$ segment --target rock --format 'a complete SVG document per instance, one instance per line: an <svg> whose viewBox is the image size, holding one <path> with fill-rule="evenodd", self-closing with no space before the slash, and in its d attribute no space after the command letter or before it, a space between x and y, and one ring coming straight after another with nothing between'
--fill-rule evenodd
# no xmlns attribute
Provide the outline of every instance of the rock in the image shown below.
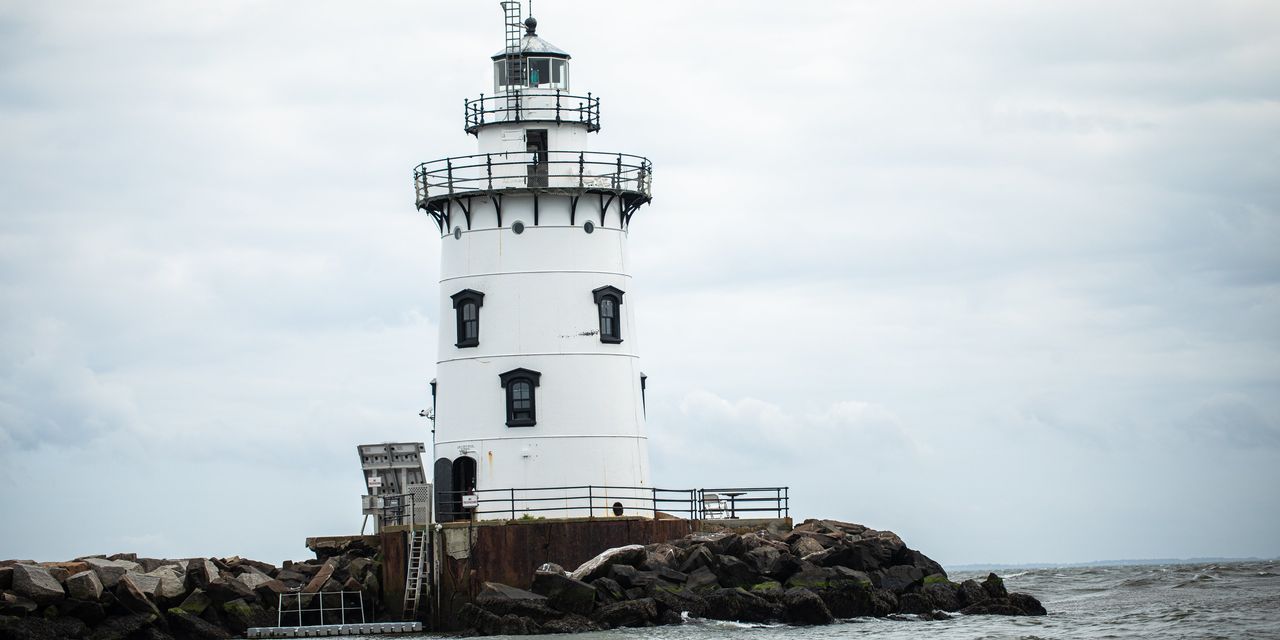
<svg viewBox="0 0 1280 640"><path fill-rule="evenodd" d="M621 547L608 549L580 566L570 575L573 579L589 583L597 578L606 576L610 566L618 565L635 566L647 560L647 552L642 545L628 545Z"/></svg>
<svg viewBox="0 0 1280 640"><path fill-rule="evenodd" d="M114 593L120 605L135 614L159 618L159 611L147 596L137 583L137 578L142 575L130 572L120 579Z"/></svg>
<svg viewBox="0 0 1280 640"><path fill-rule="evenodd" d="M106 617L106 610L99 602L74 599L68 599L57 605L59 616L76 618L88 625L95 626L102 622Z"/></svg>
<svg viewBox="0 0 1280 640"><path fill-rule="evenodd" d="M640 572L632 566L619 564L609 566L605 576L617 582L624 588L630 588L638 585L636 580Z"/></svg>
<svg viewBox="0 0 1280 640"><path fill-rule="evenodd" d="M136 553L119 553L108 556L108 560L131 562L137 564L138 557ZM137 570L138 567L134 567L130 570Z"/></svg>
<svg viewBox="0 0 1280 640"><path fill-rule="evenodd" d="M289 592L290 590L285 584L275 579L270 579L254 588L254 592L265 606L272 608L278 606L279 600L279 596ZM351 591L364 591L364 585L359 583L352 584L355 578L350 578L344 588L344 590Z"/></svg>
<svg viewBox="0 0 1280 640"><path fill-rule="evenodd" d="M717 555L715 570L720 585L726 588L749 587L760 582L759 576L744 562L735 557L727 555Z"/></svg>
<svg viewBox="0 0 1280 640"><path fill-rule="evenodd" d="M320 569L302 590L305 593L314 593L322 591L325 584L332 576L338 566L338 562L336 558L329 558L321 567Z"/></svg>
<svg viewBox="0 0 1280 640"><path fill-rule="evenodd" d="M95 628L92 633L88 635L88 640L125 640L135 634L159 620L157 615L149 613L135 613L129 615L109 618ZM122 585L117 585L118 590Z"/></svg>
<svg viewBox="0 0 1280 640"><path fill-rule="evenodd" d="M705 545L714 555L736 555L741 549L741 536L735 533L724 531L709 533L695 533L688 538L696 544Z"/></svg>
<svg viewBox="0 0 1280 640"><path fill-rule="evenodd" d="M888 615L896 610L896 602L891 603L880 597L876 591L868 586L860 584L846 584L818 592L834 617L843 619L868 616L883 617Z"/></svg>
<svg viewBox="0 0 1280 640"><path fill-rule="evenodd" d="M644 570L655 571L662 569L677 569L681 558L680 550L669 544L662 543L646 546L646 558L638 567Z"/></svg>
<svg viewBox="0 0 1280 640"><path fill-rule="evenodd" d="M0 615L11 616L25 616L33 613L39 609L39 605L30 599L9 591L4 591L0 593Z"/></svg>
<svg viewBox="0 0 1280 640"><path fill-rule="evenodd" d="M813 568L796 573L786 580L785 585L789 588L804 588L813 590L822 589L826 589L831 587L831 578L833 574L830 570L821 568Z"/></svg>
<svg viewBox="0 0 1280 640"><path fill-rule="evenodd" d="M668 567L660 567L648 573L660 580L675 585L682 585L687 581L688 575Z"/></svg>
<svg viewBox="0 0 1280 640"><path fill-rule="evenodd" d="M661 615L664 609L675 612L678 616L685 613L695 617L704 617L707 610L707 604L705 599L691 591L682 589L676 591L654 590L651 596L657 604Z"/></svg>
<svg viewBox="0 0 1280 640"><path fill-rule="evenodd" d="M256 571L247 571L235 577L250 590L256 590L258 586L267 583L273 579L268 576Z"/></svg>
<svg viewBox="0 0 1280 640"><path fill-rule="evenodd" d="M562 617L561 613L551 608L546 597L538 594L499 583L485 582L475 601L476 605L499 616L510 614L530 618L540 623L545 621Z"/></svg>
<svg viewBox="0 0 1280 640"><path fill-rule="evenodd" d="M990 598L985 589L978 583L975 580L969 579L962 582L959 586L959 594L960 604L962 608L977 604Z"/></svg>
<svg viewBox="0 0 1280 640"><path fill-rule="evenodd" d="M207 559L201 558L188 560L186 571L186 581L188 589L206 589L210 583L216 580L221 576L221 572L214 563Z"/></svg>
<svg viewBox="0 0 1280 640"><path fill-rule="evenodd" d="M960 598L959 586L948 581L936 582L931 582L926 577L926 583L922 590L922 594L929 599L935 609L952 612L962 609Z"/></svg>
<svg viewBox="0 0 1280 640"><path fill-rule="evenodd" d="M650 597L641 599L621 602L606 606L597 610L593 617L595 621L610 628L647 626L658 618L658 614L656 601Z"/></svg>
<svg viewBox="0 0 1280 640"><path fill-rule="evenodd" d="M783 611L781 605L771 603L758 595L752 594L740 588L715 590L704 595L708 607L706 617L713 619L746 622L765 622L782 618Z"/></svg>
<svg viewBox="0 0 1280 640"><path fill-rule="evenodd" d="M894 556L905 547L900 538L891 532L877 532L871 533L869 529L861 538L849 542L847 547L851 550L843 565L853 569L869 572L892 566Z"/></svg>
<svg viewBox="0 0 1280 640"><path fill-rule="evenodd" d="M43 567L33 565L17 564L13 566L12 588L14 592L29 599L41 606L58 603L65 598L66 594L62 585Z"/></svg>
<svg viewBox="0 0 1280 640"><path fill-rule="evenodd" d="M1017 616L1027 615L1019 607L1014 604L1007 598L990 598L979 603L963 608L960 613L967 615L994 615Z"/></svg>
<svg viewBox="0 0 1280 640"><path fill-rule="evenodd" d="M689 574L703 567L712 567L715 563L715 555L704 545L699 545L689 549L679 566L678 570L683 573Z"/></svg>
<svg viewBox="0 0 1280 640"><path fill-rule="evenodd" d="M595 588L597 600L602 604L610 604L627 599L626 598L625 590L615 580L605 577L595 579L591 584Z"/></svg>
<svg viewBox="0 0 1280 640"><path fill-rule="evenodd" d="M550 607L569 614L589 615L595 606L596 590L593 586L565 575L561 572L538 571L535 575L531 588L532 592L546 597Z"/></svg>
<svg viewBox="0 0 1280 640"><path fill-rule="evenodd" d="M122 580L130 580L135 587L145 595L151 598L155 598L160 585L160 578L132 571L128 571Z"/></svg>
<svg viewBox="0 0 1280 640"><path fill-rule="evenodd" d="M269 613L257 602L244 599L237 599L224 603L221 607L225 624L233 633L243 635L248 628L272 626L275 622L275 616Z"/></svg>
<svg viewBox="0 0 1280 640"><path fill-rule="evenodd" d="M922 569L909 565L899 565L888 568L884 571L881 578L880 586L899 594L903 593L923 580L924 576Z"/></svg>
<svg viewBox="0 0 1280 640"><path fill-rule="evenodd" d="M130 636L129 640L175 640L170 634L155 627L147 627Z"/></svg>
<svg viewBox="0 0 1280 640"><path fill-rule="evenodd" d="M197 588L190 593L176 609L179 609L194 616L200 616L212 603L212 599L202 590Z"/></svg>
<svg viewBox="0 0 1280 640"><path fill-rule="evenodd" d="M365 577L369 571L373 564L373 560L366 558L356 558L351 561L347 568L348 574L353 578L359 582L363 582ZM277 579L284 581L278 574Z"/></svg>
<svg viewBox="0 0 1280 640"><path fill-rule="evenodd" d="M934 611L930 613L919 614L920 619L927 621L934 621L949 620L953 617L941 611Z"/></svg>
<svg viewBox="0 0 1280 640"><path fill-rule="evenodd" d="M215 626L193 614L180 608L172 608L167 613L167 618L172 629L177 632L183 637L193 640L227 640L232 637L230 633L220 627Z"/></svg>
<svg viewBox="0 0 1280 640"><path fill-rule="evenodd" d="M931 613L933 610L932 602L926 597L921 594L915 593L907 593L899 597L899 612L906 614L922 614Z"/></svg>
<svg viewBox="0 0 1280 640"><path fill-rule="evenodd" d="M818 541L811 537L805 536L800 536L790 545L791 553L800 558L823 552L825 549Z"/></svg>
<svg viewBox="0 0 1280 640"><path fill-rule="evenodd" d="M217 579L211 582L206 586L205 590L215 603L222 604L238 599L251 600L256 600L256 594L235 576L228 574L223 574ZM305 590L304 593L314 593Z"/></svg>
<svg viewBox="0 0 1280 640"><path fill-rule="evenodd" d="M715 574L707 567L700 567L688 575L686 582L686 588L695 591L711 590L719 587L719 580Z"/></svg>
<svg viewBox="0 0 1280 640"><path fill-rule="evenodd" d="M511 614L501 616L469 603L465 603L459 610L458 620L464 626L486 635L534 635L542 632L538 625L530 619Z"/></svg>
<svg viewBox="0 0 1280 640"><path fill-rule="evenodd" d="M114 589L122 577L129 571L140 568L136 563L125 561L115 561L102 558L83 558L81 561L95 571L105 589Z"/></svg>
<svg viewBox="0 0 1280 640"><path fill-rule="evenodd" d="M993 599L1006 598L1008 594L1002 579L994 573L989 573L988 577L980 584L988 595Z"/></svg>
<svg viewBox="0 0 1280 640"><path fill-rule="evenodd" d="M1024 615L1033 616L1043 616L1048 613L1039 600L1029 595L1020 593L1010 593L1007 600L1022 611Z"/></svg>
<svg viewBox="0 0 1280 640"><path fill-rule="evenodd" d="M52 620L41 617L11 618L0 617L0 638L18 640L62 640L83 638L87 632L86 624L77 618L63 618Z"/></svg>
<svg viewBox="0 0 1280 640"><path fill-rule="evenodd" d="M96 572L90 569L74 574L67 579L66 587L70 596L79 600L95 602L101 598L104 587Z"/></svg>
<svg viewBox="0 0 1280 640"><path fill-rule="evenodd" d="M542 625L542 633L561 634L582 633L599 630L600 626L584 616L571 614L566 616L562 619L549 621Z"/></svg>
<svg viewBox="0 0 1280 640"><path fill-rule="evenodd" d="M49 570L52 575L61 582L65 582L65 579L71 575L91 569L88 565L82 561L74 561L72 562L49 562L39 563L39 565Z"/></svg>
<svg viewBox="0 0 1280 640"><path fill-rule="evenodd" d="M161 602L167 603L179 601L188 593L185 584L185 573L180 571L177 567L170 565L164 565L144 575L155 578L159 581L154 593L155 598Z"/></svg>
<svg viewBox="0 0 1280 640"><path fill-rule="evenodd" d="M787 622L797 625L825 625L833 622L834 618L822 599L810 590L801 588L790 588L783 594L782 603L785 609L785 618Z"/></svg>
<svg viewBox="0 0 1280 640"><path fill-rule="evenodd" d="M926 576L933 575L939 575L946 579L946 573L942 566L918 551L913 550L904 547L903 552L899 554L900 558L899 564L910 564L922 570Z"/></svg>
<svg viewBox="0 0 1280 640"><path fill-rule="evenodd" d="M8 590L12 588L13 570L11 566L0 566L0 590Z"/></svg>
<svg viewBox="0 0 1280 640"><path fill-rule="evenodd" d="M276 573L276 579L281 581L291 588L299 588L305 585L309 580L309 576L299 572L288 569L283 569ZM363 577L360 579L363 581Z"/></svg>

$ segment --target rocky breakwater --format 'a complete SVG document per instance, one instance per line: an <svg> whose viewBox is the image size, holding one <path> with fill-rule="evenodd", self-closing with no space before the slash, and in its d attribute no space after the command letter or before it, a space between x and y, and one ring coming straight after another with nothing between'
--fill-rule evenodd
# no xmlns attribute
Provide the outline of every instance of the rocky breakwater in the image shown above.
<svg viewBox="0 0 1280 640"><path fill-rule="evenodd" d="M360 591L367 613L376 613L381 592L374 550L356 541L347 545L316 550L317 559L303 562L287 562L281 567L237 557L175 560L140 558L133 554L85 557L69 562L0 561L0 640L86 639L93 640L218 640L242 636L249 627L276 626L279 594L342 591Z"/></svg>
<svg viewBox="0 0 1280 640"><path fill-rule="evenodd" d="M783 622L796 625L826 625L844 619L868 616L927 620L946 619L950 614L1045 615L1045 610L1033 596L1007 592L1001 579L993 574L982 581L952 582L939 564L909 547L894 533L836 521L809 520L783 535L768 532L695 534L667 543L611 549L570 572L550 563L537 569L529 591L487 582L473 604L463 605L459 624L481 634L500 635L576 632L611 628L680 624L686 616L742 622Z"/></svg>

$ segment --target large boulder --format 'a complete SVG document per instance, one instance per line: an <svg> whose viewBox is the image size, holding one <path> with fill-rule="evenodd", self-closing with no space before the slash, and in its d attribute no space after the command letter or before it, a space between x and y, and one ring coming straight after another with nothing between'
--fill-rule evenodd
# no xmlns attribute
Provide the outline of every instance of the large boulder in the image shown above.
<svg viewBox="0 0 1280 640"><path fill-rule="evenodd" d="M703 567L712 567L715 563L715 554L705 545L698 545L688 549L683 559L677 569L683 573L689 574Z"/></svg>
<svg viewBox="0 0 1280 640"><path fill-rule="evenodd" d="M9 591L0 591L0 616L25 616L33 613L39 609L39 605L30 599Z"/></svg>
<svg viewBox="0 0 1280 640"><path fill-rule="evenodd" d="M573 579L589 583L597 578L607 576L609 567L616 565L636 566L647 560L647 551L643 545L628 545L621 547L608 549L579 566L571 575Z"/></svg>
<svg viewBox="0 0 1280 640"><path fill-rule="evenodd" d="M532 619L539 623L552 619L562 617L563 613L551 608L545 596L499 583L485 582L475 601L476 605L492 613L502 616L509 614Z"/></svg>
<svg viewBox="0 0 1280 640"><path fill-rule="evenodd" d="M80 560L96 572L105 589L114 589L120 580L127 572L140 570L141 566L135 562L124 560L112 560L96 558L84 558Z"/></svg>
<svg viewBox="0 0 1280 640"><path fill-rule="evenodd" d="M172 608L167 613L167 618L172 629L183 637L193 640L228 640L233 636L225 630L206 621L191 613L180 608Z"/></svg>
<svg viewBox="0 0 1280 640"><path fill-rule="evenodd" d="M564 575L563 573L550 571L540 571L535 574L531 587L532 592L546 597L550 607L569 614L589 615L595 606L596 589L591 585Z"/></svg>
<svg viewBox="0 0 1280 640"><path fill-rule="evenodd" d="M533 620L513 614L499 615L470 603L465 603L459 610L458 619L459 623L466 628L475 630L484 635L535 635L543 632L540 626Z"/></svg>
<svg viewBox="0 0 1280 640"><path fill-rule="evenodd" d="M233 600L241 599L246 600L256 600L256 594L236 576L226 573L207 585L205 590L214 601L219 604L224 604ZM314 593L305 591L305 593Z"/></svg>
<svg viewBox="0 0 1280 640"><path fill-rule="evenodd" d="M800 588L792 588L783 593L782 604L785 609L785 618L787 622L797 625L825 625L834 622L834 617L822 599L811 590Z"/></svg>
<svg viewBox="0 0 1280 640"><path fill-rule="evenodd" d="M930 600L934 608L950 612L958 611L961 607L959 586L944 579L940 581L930 581L931 576L925 578L925 584L921 593Z"/></svg>
<svg viewBox="0 0 1280 640"><path fill-rule="evenodd" d="M959 584L959 594L960 604L962 608L974 605L984 601L990 598L985 589L977 581L968 579Z"/></svg>
<svg viewBox="0 0 1280 640"><path fill-rule="evenodd" d="M96 626L106 618L106 609L100 602L81 600L72 598L65 600L57 606L58 615L62 617L70 617L78 619L91 626Z"/></svg>
<svg viewBox="0 0 1280 640"><path fill-rule="evenodd" d="M13 571L12 566L0 566L0 590L8 590L12 588Z"/></svg>
<svg viewBox="0 0 1280 640"><path fill-rule="evenodd" d="M14 592L31 600L42 606L59 602L65 598L66 594L61 583L51 575L48 569L33 565L18 564L13 566L12 588Z"/></svg>
<svg viewBox="0 0 1280 640"><path fill-rule="evenodd" d="M915 566L907 565L897 565L884 570L881 575L880 586L899 594L903 593L912 587L922 582L924 577L923 571Z"/></svg>
<svg viewBox="0 0 1280 640"><path fill-rule="evenodd" d="M92 570L86 570L71 576L67 579L66 588L71 597L81 600L97 602L101 597L104 587L96 572Z"/></svg>
<svg viewBox="0 0 1280 640"><path fill-rule="evenodd" d="M163 565L144 575L158 580L158 584L154 592L154 596L158 601L167 603L179 601L188 593L185 582L185 572L181 571L175 565Z"/></svg>
<svg viewBox="0 0 1280 640"><path fill-rule="evenodd" d="M646 546L646 558L638 568L649 571L655 571L662 568L677 569L682 557L681 551L671 544L661 543Z"/></svg>
<svg viewBox="0 0 1280 640"><path fill-rule="evenodd" d="M322 566L303 589L303 593L314 593L322 591L324 586L333 575L338 567L338 558L329 558Z"/></svg>
<svg viewBox="0 0 1280 640"><path fill-rule="evenodd" d="M179 609L194 616L199 616L205 612L212 604L212 600L204 590L197 588L190 593L176 609Z"/></svg>
<svg viewBox="0 0 1280 640"><path fill-rule="evenodd" d="M735 557L727 555L717 555L714 570L721 586L726 588L749 587L761 581L759 577L747 563Z"/></svg>
<svg viewBox="0 0 1280 640"><path fill-rule="evenodd" d="M580 615L570 614L559 620L552 620L541 625L542 632L552 634L574 634L600 630L600 626L588 618Z"/></svg>
<svg viewBox="0 0 1280 640"><path fill-rule="evenodd" d="M590 583L595 589L598 602L602 604L610 604L621 601L626 599L625 589L620 584L608 577L602 577L595 580Z"/></svg>
<svg viewBox="0 0 1280 640"><path fill-rule="evenodd" d="M161 581L160 577L129 571L122 580L129 580L144 594L151 598L155 598L160 586Z"/></svg>
<svg viewBox="0 0 1280 640"><path fill-rule="evenodd" d="M19 640L63 640L83 638L87 632L87 627L83 621L73 618L63 618L52 620L41 617L11 618L0 617L0 638Z"/></svg>
<svg viewBox="0 0 1280 640"><path fill-rule="evenodd" d="M651 596L657 604L661 615L664 609L675 612L679 618L681 614L687 614L694 617L704 617L707 609L707 603L700 595L688 590L670 590L656 589L651 592Z"/></svg>
<svg viewBox="0 0 1280 640"><path fill-rule="evenodd" d="M799 536L791 543L790 548L791 553L797 557L802 558L823 552L825 549L820 542L810 536Z"/></svg>
<svg viewBox="0 0 1280 640"><path fill-rule="evenodd" d="M220 577L221 572L218 568L211 560L203 558L196 558L188 561L185 574L186 581L188 589L203 589L207 588L209 584Z"/></svg>
<svg viewBox="0 0 1280 640"><path fill-rule="evenodd" d="M133 613L133 614L108 618L94 629L92 633L88 635L88 640L124 640L129 639L160 620L158 615L151 613ZM125 580L121 579L122 585ZM117 585L118 590L121 585Z"/></svg>
<svg viewBox="0 0 1280 640"><path fill-rule="evenodd" d="M900 596L899 601L899 612L905 614L928 614L932 612L934 608L930 599L919 593L907 593Z"/></svg>
<svg viewBox="0 0 1280 640"><path fill-rule="evenodd" d="M685 587L690 590L697 591L713 590L719 587L719 580L715 573L708 567L701 567L688 574Z"/></svg>
<svg viewBox="0 0 1280 640"><path fill-rule="evenodd" d="M989 573L988 577L980 584L986 592L992 599L1006 598L1008 593L1002 579L994 573Z"/></svg>
<svg viewBox="0 0 1280 640"><path fill-rule="evenodd" d="M115 596L120 605L134 614L159 618L159 611L138 583L140 574L130 572L121 578L114 591Z"/></svg>
<svg viewBox="0 0 1280 640"><path fill-rule="evenodd" d="M658 611L656 601L651 598L643 598L638 600L633 600L616 603L598 609L593 616L593 620L600 624L610 628L647 626L658 619Z"/></svg>
<svg viewBox="0 0 1280 640"><path fill-rule="evenodd" d="M866 584L856 583L846 583L835 587L823 590L818 592L834 617L843 619L859 617L885 617L897 610L897 601L885 598L882 593Z"/></svg>
<svg viewBox="0 0 1280 640"><path fill-rule="evenodd" d="M1009 601L1021 610L1025 615L1032 616L1042 616L1047 615L1047 611L1039 600L1027 594L1019 593L1010 593L1008 597Z"/></svg>
<svg viewBox="0 0 1280 640"><path fill-rule="evenodd" d="M734 589L721 589L710 592L703 596L708 604L706 617L719 620L762 623L783 618L783 611L781 606L740 588Z"/></svg>
<svg viewBox="0 0 1280 640"><path fill-rule="evenodd" d="M221 606L224 622L233 633L243 635L249 628L273 626L277 619L254 600L238 599L225 603Z"/></svg>

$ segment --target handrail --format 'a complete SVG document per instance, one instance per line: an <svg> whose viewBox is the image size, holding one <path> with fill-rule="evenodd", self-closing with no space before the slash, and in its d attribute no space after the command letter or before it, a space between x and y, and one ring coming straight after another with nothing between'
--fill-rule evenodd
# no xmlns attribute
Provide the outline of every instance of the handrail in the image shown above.
<svg viewBox="0 0 1280 640"><path fill-rule="evenodd" d="M542 90L525 91L515 90L506 94L491 96L481 94L480 98L464 100L464 131L475 135L481 127L492 124L533 121L540 122L572 123L585 125L590 132L598 131L600 127L600 99L589 93L585 96L568 94L561 90L550 91Z"/></svg>
<svg viewBox="0 0 1280 640"><path fill-rule="evenodd" d="M614 504L621 503L626 511L645 513L656 516L659 512L685 516L690 519L701 519L705 517L704 495L719 492L743 492L735 501L750 504L735 508L731 518L738 512L763 515L772 513L774 517L789 517L789 487L763 487L736 489L671 489L606 485L577 485L573 486L493 489L437 492L437 515L442 522L488 516L503 516L513 520L558 512L564 514L585 513L590 517L615 515ZM471 509L461 507L463 496L474 496L477 507Z"/></svg>
<svg viewBox="0 0 1280 640"><path fill-rule="evenodd" d="M630 154L573 150L551 151L516 151L451 157L422 163L415 168L414 177L418 208L423 208L434 200L509 189L545 188L550 189L584 189L588 190L638 193L647 199L651 197L653 165L647 158Z"/></svg>

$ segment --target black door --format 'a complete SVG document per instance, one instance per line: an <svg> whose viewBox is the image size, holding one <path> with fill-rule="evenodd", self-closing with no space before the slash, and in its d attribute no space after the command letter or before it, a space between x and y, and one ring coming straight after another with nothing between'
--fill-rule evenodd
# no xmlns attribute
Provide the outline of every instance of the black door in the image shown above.
<svg viewBox="0 0 1280 640"><path fill-rule="evenodd" d="M528 186L532 188L548 186L548 130L528 130L526 136L527 150L531 155L531 162L528 168Z"/></svg>

